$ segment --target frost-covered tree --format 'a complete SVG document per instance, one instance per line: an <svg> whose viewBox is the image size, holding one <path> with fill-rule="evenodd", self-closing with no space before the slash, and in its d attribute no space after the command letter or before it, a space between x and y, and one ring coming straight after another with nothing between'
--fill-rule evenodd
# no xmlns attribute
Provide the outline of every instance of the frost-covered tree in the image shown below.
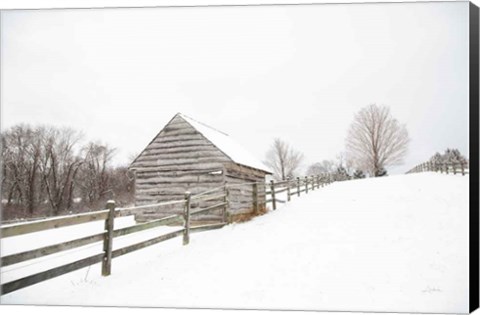
<svg viewBox="0 0 480 315"><path fill-rule="evenodd" d="M363 171L362 170L358 170L357 168L353 174L353 178L356 179L360 179L365 178L365 175Z"/></svg>
<svg viewBox="0 0 480 315"><path fill-rule="evenodd" d="M458 149L452 149L448 148L445 152L443 158L446 163L456 164L460 163L464 163L466 162L466 158L463 156L462 155Z"/></svg>
<svg viewBox="0 0 480 315"><path fill-rule="evenodd" d="M462 155L458 149L453 149L447 148L443 154L438 153L438 152L433 155L430 159L430 162L434 163L436 165L441 165L445 163L452 164L468 163L467 162L468 160Z"/></svg>
<svg viewBox="0 0 480 315"><path fill-rule="evenodd" d="M350 175L348 174L346 169L342 166L338 166L334 174L333 173L335 181L343 181L348 180L350 179Z"/></svg>
<svg viewBox="0 0 480 315"><path fill-rule="evenodd" d="M362 109L356 114L348 132L348 136L346 140L346 149L348 160L353 161L354 165L356 169L361 169L373 176L379 176L386 167L402 163L408 147L409 139L407 130L405 125L399 123L397 119L393 118L388 107L373 104Z"/></svg>
<svg viewBox="0 0 480 315"><path fill-rule="evenodd" d="M430 162L434 163L435 165L440 164L444 162L444 158L443 155L437 152L430 158Z"/></svg>
<svg viewBox="0 0 480 315"><path fill-rule="evenodd" d="M303 159L303 154L290 147L290 145L280 139L276 138L273 143L266 156L265 164L269 166L274 172L274 177L278 180L284 180L295 177Z"/></svg>

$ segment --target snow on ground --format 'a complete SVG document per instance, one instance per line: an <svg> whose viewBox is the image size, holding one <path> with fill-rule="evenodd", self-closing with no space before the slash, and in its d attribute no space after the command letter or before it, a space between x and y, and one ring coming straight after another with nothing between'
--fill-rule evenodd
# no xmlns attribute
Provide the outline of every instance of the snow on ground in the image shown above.
<svg viewBox="0 0 480 315"><path fill-rule="evenodd" d="M101 277L99 264L2 296L1 302L7 304L95 305L274 309L459 313L468 313L468 234L469 190L468 177L431 173L421 173L335 183L298 198L292 195L292 201L265 215L247 223L230 225L220 230L192 234L190 245L181 246L180 237L113 260L111 277ZM17 247L14 243L8 245L8 238L2 241L6 249ZM5 267L2 271L2 282L7 278L8 271Z"/></svg>

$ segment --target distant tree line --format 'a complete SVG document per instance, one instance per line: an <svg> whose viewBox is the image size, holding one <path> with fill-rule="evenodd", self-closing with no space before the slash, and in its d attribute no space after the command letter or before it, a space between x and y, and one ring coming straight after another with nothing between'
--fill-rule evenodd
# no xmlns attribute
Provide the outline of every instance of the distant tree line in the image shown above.
<svg viewBox="0 0 480 315"><path fill-rule="evenodd" d="M276 138L268 151L264 162L273 172L273 176L275 180L284 180L296 178L296 177L305 175L309 176L314 175L330 175L333 180L338 181L360 178L365 178L365 174L362 170L354 169L353 164L351 160L346 159L345 154L341 153L337 155L336 160L324 160L320 162L316 162L308 166L306 170L302 173L301 168L304 157L303 154L284 141L278 138Z"/></svg>
<svg viewBox="0 0 480 315"><path fill-rule="evenodd" d="M112 166L112 159L115 153L115 149L98 142L85 142L82 133L69 128L59 128L52 126L34 126L23 124L18 124L1 133L2 157L2 180L1 184L2 210L2 219L6 220L16 218L50 216L71 212L77 212L102 209L107 199L113 198L120 203L130 203L133 199L133 183L128 177L126 166Z"/></svg>
<svg viewBox="0 0 480 315"><path fill-rule="evenodd" d="M409 138L406 126L399 123L397 119L393 118L388 107L373 104L363 108L355 115L348 131L344 151L337 156L337 160L325 160L314 163L307 168L305 175L329 174L337 181L370 177L387 176L387 167L402 163L408 148ZM303 158L302 154L280 139L276 139L267 154L266 164L273 170L275 178L280 180L300 175L299 169Z"/></svg>
<svg viewBox="0 0 480 315"><path fill-rule="evenodd" d="M429 161L436 164L467 164L468 161L467 158L462 155L458 149L455 149L447 148L443 154L437 152L431 157Z"/></svg>
<svg viewBox="0 0 480 315"><path fill-rule="evenodd" d="M330 175L332 179L336 181L340 181L349 180L355 178L364 178L365 176L362 172L354 169L351 161L345 159L345 155L342 153L340 153L335 160L325 160L318 162L312 164L307 168L306 175L319 175L326 174Z"/></svg>

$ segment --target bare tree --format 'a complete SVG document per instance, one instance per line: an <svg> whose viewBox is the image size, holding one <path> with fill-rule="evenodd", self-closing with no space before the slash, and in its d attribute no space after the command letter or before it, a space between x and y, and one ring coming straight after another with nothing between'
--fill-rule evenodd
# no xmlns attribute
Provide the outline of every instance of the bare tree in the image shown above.
<svg viewBox="0 0 480 315"><path fill-rule="evenodd" d="M2 195L7 197L7 205L12 205L12 203L27 210L29 214L33 213L41 197L40 185L41 179L39 166L41 154L41 136L44 129L40 127L34 128L23 124L14 126L4 133L2 133Z"/></svg>
<svg viewBox="0 0 480 315"><path fill-rule="evenodd" d="M95 209L109 198L116 198L120 204L129 204L133 202L133 181L127 175L127 166L120 166L112 167L111 162L115 150L107 145L91 142L83 147L81 141L83 137L80 132L66 128L62 129L52 126L38 126L34 127L24 124L19 124L11 127L1 133L1 186L2 210L1 217L5 220L17 218L57 215L66 210L73 211L87 211L91 208Z"/></svg>
<svg viewBox="0 0 480 315"><path fill-rule="evenodd" d="M274 177L279 180L285 180L290 177L294 177L303 159L303 154L297 151L292 148L285 142L280 139L276 138L273 143L269 151L267 152L265 164L269 166L274 173Z"/></svg>
<svg viewBox="0 0 480 315"><path fill-rule="evenodd" d="M315 175L328 174L332 174L335 172L336 168L335 161L331 160L324 160L321 162L317 162L310 165L307 170L307 175Z"/></svg>
<svg viewBox="0 0 480 315"><path fill-rule="evenodd" d="M44 153L42 157L42 172L48 198L52 211L52 215L57 215L61 211L71 207L76 177L80 167L85 161L78 155L77 150L78 144L82 137L80 133L68 128L60 129L52 128L45 134L44 141Z"/></svg>
<svg viewBox="0 0 480 315"><path fill-rule="evenodd" d="M115 148L114 150L107 145L103 145L99 143L90 142L88 145L83 148L84 158L84 162L80 170L79 180L82 199L86 200L91 205L105 198L109 198L113 196L106 196L110 189L110 179L112 171L110 169L110 163L114 155Z"/></svg>
<svg viewBox="0 0 480 315"><path fill-rule="evenodd" d="M407 151L409 140L408 133L405 126L401 124L391 115L388 107L373 104L362 109L356 114L350 127L346 141L346 148L348 159L354 163L356 168L364 171L368 173L372 176L380 176L387 166L395 165L401 163Z"/></svg>
<svg viewBox="0 0 480 315"><path fill-rule="evenodd" d="M125 205L130 204L134 202L134 179L132 175L128 175L129 171L127 166L118 166L111 170L110 179L110 188L114 195L115 201L121 205Z"/></svg>

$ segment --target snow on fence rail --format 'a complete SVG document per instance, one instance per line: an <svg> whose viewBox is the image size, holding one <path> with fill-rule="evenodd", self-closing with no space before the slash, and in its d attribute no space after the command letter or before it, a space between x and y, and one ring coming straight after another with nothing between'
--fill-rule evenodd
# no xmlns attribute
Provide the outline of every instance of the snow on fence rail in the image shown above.
<svg viewBox="0 0 480 315"><path fill-rule="evenodd" d="M432 171L444 173L449 174L449 172L455 174L460 173L464 175L469 173L468 162L448 163L438 163L429 161L419 164L410 170L405 174Z"/></svg>
<svg viewBox="0 0 480 315"><path fill-rule="evenodd" d="M223 186L192 196L189 192L185 192L184 199L154 204L123 208L115 208L115 201L108 201L106 209L93 212L50 218L42 220L9 225L1 227L1 236L5 238L97 221L105 220L104 230L100 233L1 257L1 262L3 267L16 264L95 243L103 242L103 251L94 255L57 267L2 284L1 289L2 295L33 285L100 262L102 263L102 275L107 276L111 274L111 260L134 251L183 235L183 246L189 243L190 233L222 228L231 221L229 210L229 191L245 185L252 186L252 205L254 214L259 213L260 207L272 202L273 211L277 209L277 203L284 203L291 200L291 196L296 195L300 197L302 192L308 194L309 189L314 190L329 184L333 181L330 175L321 175L276 182L272 180L267 184L263 182L256 182L245 184ZM114 220L118 218L134 215L147 208L157 208L176 204L183 204L184 208L183 214L176 214L118 229L114 229ZM175 224L184 225L181 229L149 239L145 241L113 250L113 240L118 237L162 226ZM222 214L222 222L195 226L191 225L190 216L201 214L221 208ZM191 211L191 201L219 200L215 204L204 208ZM266 203L260 206L259 189L260 185L266 185L265 194L271 196L269 200L261 199ZM278 198L281 193L286 193L287 200L282 200Z"/></svg>

